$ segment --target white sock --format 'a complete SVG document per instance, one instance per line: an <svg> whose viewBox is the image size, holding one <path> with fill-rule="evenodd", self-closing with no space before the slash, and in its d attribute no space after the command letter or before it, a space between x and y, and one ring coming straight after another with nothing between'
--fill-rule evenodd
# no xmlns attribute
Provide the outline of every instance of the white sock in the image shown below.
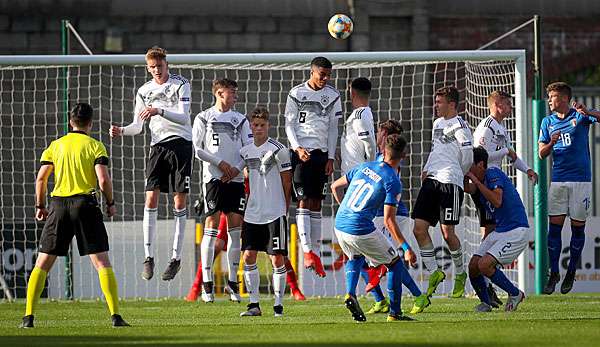
<svg viewBox="0 0 600 347"><path fill-rule="evenodd" d="M202 270L203 278L203 282L213 282L213 273L212 269L214 260L215 247L215 243L218 230L214 229L206 228L204 231L201 243L201 260L203 268Z"/></svg>
<svg viewBox="0 0 600 347"><path fill-rule="evenodd" d="M282 301L285 293L287 269L284 264L283 266L277 268L273 268L273 287L275 299L274 306L282 305Z"/></svg>
<svg viewBox="0 0 600 347"><path fill-rule="evenodd" d="M460 274L465 272L464 265L464 259L462 250L459 244L459 248L456 250L450 250L450 252L454 265L456 274Z"/></svg>
<svg viewBox="0 0 600 347"><path fill-rule="evenodd" d="M244 277L246 285L246 290L249 294L249 299L250 303L259 303L259 296L260 276L257 264L244 264Z"/></svg>
<svg viewBox="0 0 600 347"><path fill-rule="evenodd" d="M235 227L228 230L227 258L228 266L228 280L232 282L237 282L237 273L239 269L240 258L241 240L241 227Z"/></svg>
<svg viewBox="0 0 600 347"><path fill-rule="evenodd" d="M185 230L185 226L187 218L187 208L179 210L175 209L173 211L175 218L175 229L173 242L172 257L177 260L181 260L182 251L184 242Z"/></svg>
<svg viewBox="0 0 600 347"><path fill-rule="evenodd" d="M432 243L427 244L420 247L420 253L422 260L422 261L425 266L426 270L428 270L430 273L438 269L437 263L435 259L435 255L434 248Z"/></svg>
<svg viewBox="0 0 600 347"><path fill-rule="evenodd" d="M304 254L312 250L311 237L311 228L312 226L310 212L308 209L298 208L296 214L296 221L299 235L302 247Z"/></svg>
<svg viewBox="0 0 600 347"><path fill-rule="evenodd" d="M310 234L312 246L313 251L320 256L321 245L322 239L322 222L321 224L322 216L321 212L310 211L310 220L311 230Z"/></svg>
<svg viewBox="0 0 600 347"><path fill-rule="evenodd" d="M155 240L156 234L157 212L157 208L149 208L145 207L144 210L143 222L143 226L144 246L145 258L151 257L153 258L154 256L152 244Z"/></svg>

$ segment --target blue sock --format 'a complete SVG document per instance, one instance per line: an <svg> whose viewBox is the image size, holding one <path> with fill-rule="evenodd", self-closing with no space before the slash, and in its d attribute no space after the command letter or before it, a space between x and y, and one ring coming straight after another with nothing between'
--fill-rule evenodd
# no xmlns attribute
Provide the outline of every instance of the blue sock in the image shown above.
<svg viewBox="0 0 600 347"><path fill-rule="evenodd" d="M585 225L581 226L573 226L572 224L571 228L572 236L571 234L570 249L570 258L568 266L568 271L573 273L577 269L582 252L585 242Z"/></svg>
<svg viewBox="0 0 600 347"><path fill-rule="evenodd" d="M356 296L356 289L360 276L360 272L365 260L364 256L359 258L351 259L346 262L345 266L346 288L346 292L351 295Z"/></svg>
<svg viewBox="0 0 600 347"><path fill-rule="evenodd" d="M390 315L400 314L402 313L401 308L402 284L402 276L403 272L402 269L404 266L403 261L399 260L390 268L388 268L388 272L387 276L388 278L387 287L388 295L390 302Z"/></svg>
<svg viewBox="0 0 600 347"><path fill-rule="evenodd" d="M471 284L480 300L485 303L489 305L491 301L490 300L487 289L487 285L485 279L483 275L480 274L474 277L470 277L470 280Z"/></svg>
<svg viewBox="0 0 600 347"><path fill-rule="evenodd" d="M378 284L371 292L376 302L380 302L384 300L385 298L382 290L380 286ZM366 283L370 282L369 281L369 276L367 271L367 267L362 267L360 274L361 276L365 282Z"/></svg>
<svg viewBox="0 0 600 347"><path fill-rule="evenodd" d="M515 296L519 294L519 290L504 274L500 269L496 269L496 270L493 275L489 277L492 282L505 291L511 296Z"/></svg>
<svg viewBox="0 0 600 347"><path fill-rule="evenodd" d="M559 260L562 248L562 244L561 237L562 226L560 225L550 223L549 227L548 236L548 246L549 260L551 272L555 273L559 273Z"/></svg>
<svg viewBox="0 0 600 347"><path fill-rule="evenodd" d="M419 297L422 293L419 287L418 287L405 266L402 266L402 282L408 289L414 297Z"/></svg>

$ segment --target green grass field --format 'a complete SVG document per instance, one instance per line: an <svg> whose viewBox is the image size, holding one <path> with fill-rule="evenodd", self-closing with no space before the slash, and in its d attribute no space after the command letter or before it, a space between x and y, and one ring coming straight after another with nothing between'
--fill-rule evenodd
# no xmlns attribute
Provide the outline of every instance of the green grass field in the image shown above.
<svg viewBox="0 0 600 347"><path fill-rule="evenodd" d="M517 312L507 313L500 311L485 314L473 313L476 299L434 299L432 305L424 313L413 316L418 321L386 323L386 314L368 316L367 323L355 323L341 303L341 299L312 299L305 302L295 302L286 298L284 318L272 317L272 301L266 300L262 303L263 316L239 318L239 314L246 305L222 301L213 304L189 303L179 300L149 301L126 301L121 303L121 313L134 327L115 329L111 327L106 307L103 302L44 302L39 305L34 329L17 329L24 310L24 303L0 303L0 346L82 345L93 346L128 345L167 345L171 346L222 345L286 346L293 345L357 346L361 345L384 346L398 345L407 346L600 346L600 295L555 295L548 297L528 297ZM409 311L413 300L407 297L403 303L403 310ZM371 303L371 299L361 298L361 304L366 311Z"/></svg>

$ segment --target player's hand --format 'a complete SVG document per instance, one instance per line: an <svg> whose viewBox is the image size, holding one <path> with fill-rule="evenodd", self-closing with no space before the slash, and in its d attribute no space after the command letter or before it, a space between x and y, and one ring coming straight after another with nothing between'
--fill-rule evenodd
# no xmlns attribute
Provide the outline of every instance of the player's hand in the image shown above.
<svg viewBox="0 0 600 347"><path fill-rule="evenodd" d="M557 132L552 133L551 137L551 141L552 145L556 144L558 141L560 137L561 133L560 131L555 131Z"/></svg>
<svg viewBox="0 0 600 347"><path fill-rule="evenodd" d="M465 176L469 178L473 184L477 184L480 183L479 179L471 172L469 170Z"/></svg>
<svg viewBox="0 0 600 347"><path fill-rule="evenodd" d="M156 115L160 113L160 110L157 108L147 107L139 114L139 118L144 121L150 119L151 117Z"/></svg>
<svg viewBox="0 0 600 347"><path fill-rule="evenodd" d="M508 155L511 159L513 162L517 160L517 155L515 151L509 148L508 151Z"/></svg>
<svg viewBox="0 0 600 347"><path fill-rule="evenodd" d="M428 174L427 171L422 171L421 174L421 181L424 181L427 177Z"/></svg>
<svg viewBox="0 0 600 347"><path fill-rule="evenodd" d="M527 171L527 175L529 179L534 185L537 184L538 180L538 176L536 172L531 169L528 169Z"/></svg>
<svg viewBox="0 0 600 347"><path fill-rule="evenodd" d="M404 251L404 258L407 263L412 267L416 267L417 262L417 258L416 255L412 249L408 249L405 253Z"/></svg>
<svg viewBox="0 0 600 347"><path fill-rule="evenodd" d="M109 130L109 133L110 137L115 138L116 138L122 135L122 128L118 126L112 125Z"/></svg>
<svg viewBox="0 0 600 347"><path fill-rule="evenodd" d="M300 160L304 162L308 161L310 158L310 154L307 150L302 147L298 147L295 151L297 154Z"/></svg>
<svg viewBox="0 0 600 347"><path fill-rule="evenodd" d="M116 207L113 203L113 205L109 206L106 207L106 213L108 217L113 217L116 213Z"/></svg>
<svg viewBox="0 0 600 347"><path fill-rule="evenodd" d="M231 175L230 179L233 179L238 176L240 172L236 167L232 166L231 169Z"/></svg>
<svg viewBox="0 0 600 347"><path fill-rule="evenodd" d="M39 221L47 220L46 219L49 213L47 209L48 208L36 208L36 219Z"/></svg>
<svg viewBox="0 0 600 347"><path fill-rule="evenodd" d="M222 178L225 177L227 181L235 176L231 175L233 174L232 166L228 163L226 161L222 160L218 165L218 167L224 175Z"/></svg>
<svg viewBox="0 0 600 347"><path fill-rule="evenodd" d="M329 158L325 166L325 173L327 176L331 176L333 174L334 170L334 160Z"/></svg>
<svg viewBox="0 0 600 347"><path fill-rule="evenodd" d="M577 112L582 114L587 115L588 114L588 110L586 106L582 103L578 103L574 101L573 100L572 106Z"/></svg>

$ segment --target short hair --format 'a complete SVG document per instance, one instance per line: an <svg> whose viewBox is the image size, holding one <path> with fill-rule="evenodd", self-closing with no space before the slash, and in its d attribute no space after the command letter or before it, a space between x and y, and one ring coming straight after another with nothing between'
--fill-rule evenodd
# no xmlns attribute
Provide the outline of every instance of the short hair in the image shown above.
<svg viewBox="0 0 600 347"><path fill-rule="evenodd" d="M222 88L227 89L234 89L238 87L238 85L236 81L227 78L223 78L221 79L217 79L213 81L212 86L212 94L216 94L217 90Z"/></svg>
<svg viewBox="0 0 600 347"><path fill-rule="evenodd" d="M154 46L147 50L145 57L146 60L166 60L167 52L166 50L158 46Z"/></svg>
<svg viewBox="0 0 600 347"><path fill-rule="evenodd" d="M78 103L70 110L70 120L78 127L85 127L89 125L92 119L93 115L93 110L92 106L86 103Z"/></svg>
<svg viewBox="0 0 600 347"><path fill-rule="evenodd" d="M249 114L249 117L251 122L256 119L260 119L269 122L269 117L270 115L268 109L264 106L258 106L252 110Z"/></svg>
<svg viewBox="0 0 600 347"><path fill-rule="evenodd" d="M406 139L402 135L398 134L393 134L386 137L385 149L391 156L392 160L400 159L404 150L405 150L407 143Z"/></svg>
<svg viewBox="0 0 600 347"><path fill-rule="evenodd" d="M403 128L400 122L400 121L393 119L389 119L383 122L380 122L378 128L381 129L386 130L387 135L398 134L402 134L403 132Z"/></svg>
<svg viewBox="0 0 600 347"><path fill-rule="evenodd" d="M488 95L487 100L488 106L491 106L493 102L501 100L511 100L512 98L510 94L504 91L498 90L494 90L493 92Z"/></svg>
<svg viewBox="0 0 600 347"><path fill-rule="evenodd" d="M441 88L440 88L435 92L435 96L440 96L445 97L448 102L454 102L456 106L457 107L458 107L459 99L459 93L457 89L453 86L446 86Z"/></svg>
<svg viewBox="0 0 600 347"><path fill-rule="evenodd" d="M552 91L555 91L562 95L564 95L568 96L569 101L570 100L572 96L572 90L570 86L567 83L558 81L560 82L555 82L551 83L547 86L546 90L548 94Z"/></svg>
<svg viewBox="0 0 600 347"><path fill-rule="evenodd" d="M473 150L473 164L477 164L480 162L484 162L485 166L486 168L487 166L489 156L487 152L484 148L480 147L475 147Z"/></svg>
<svg viewBox="0 0 600 347"><path fill-rule="evenodd" d="M330 69L332 68L332 64L330 60L324 57L320 56L313 58L311 62L311 67L314 66L322 68L326 68Z"/></svg>
<svg viewBox="0 0 600 347"><path fill-rule="evenodd" d="M356 91L358 95L362 97L367 98L370 96L370 91L371 93L372 85L368 78L362 77L358 77L351 82L351 88Z"/></svg>

